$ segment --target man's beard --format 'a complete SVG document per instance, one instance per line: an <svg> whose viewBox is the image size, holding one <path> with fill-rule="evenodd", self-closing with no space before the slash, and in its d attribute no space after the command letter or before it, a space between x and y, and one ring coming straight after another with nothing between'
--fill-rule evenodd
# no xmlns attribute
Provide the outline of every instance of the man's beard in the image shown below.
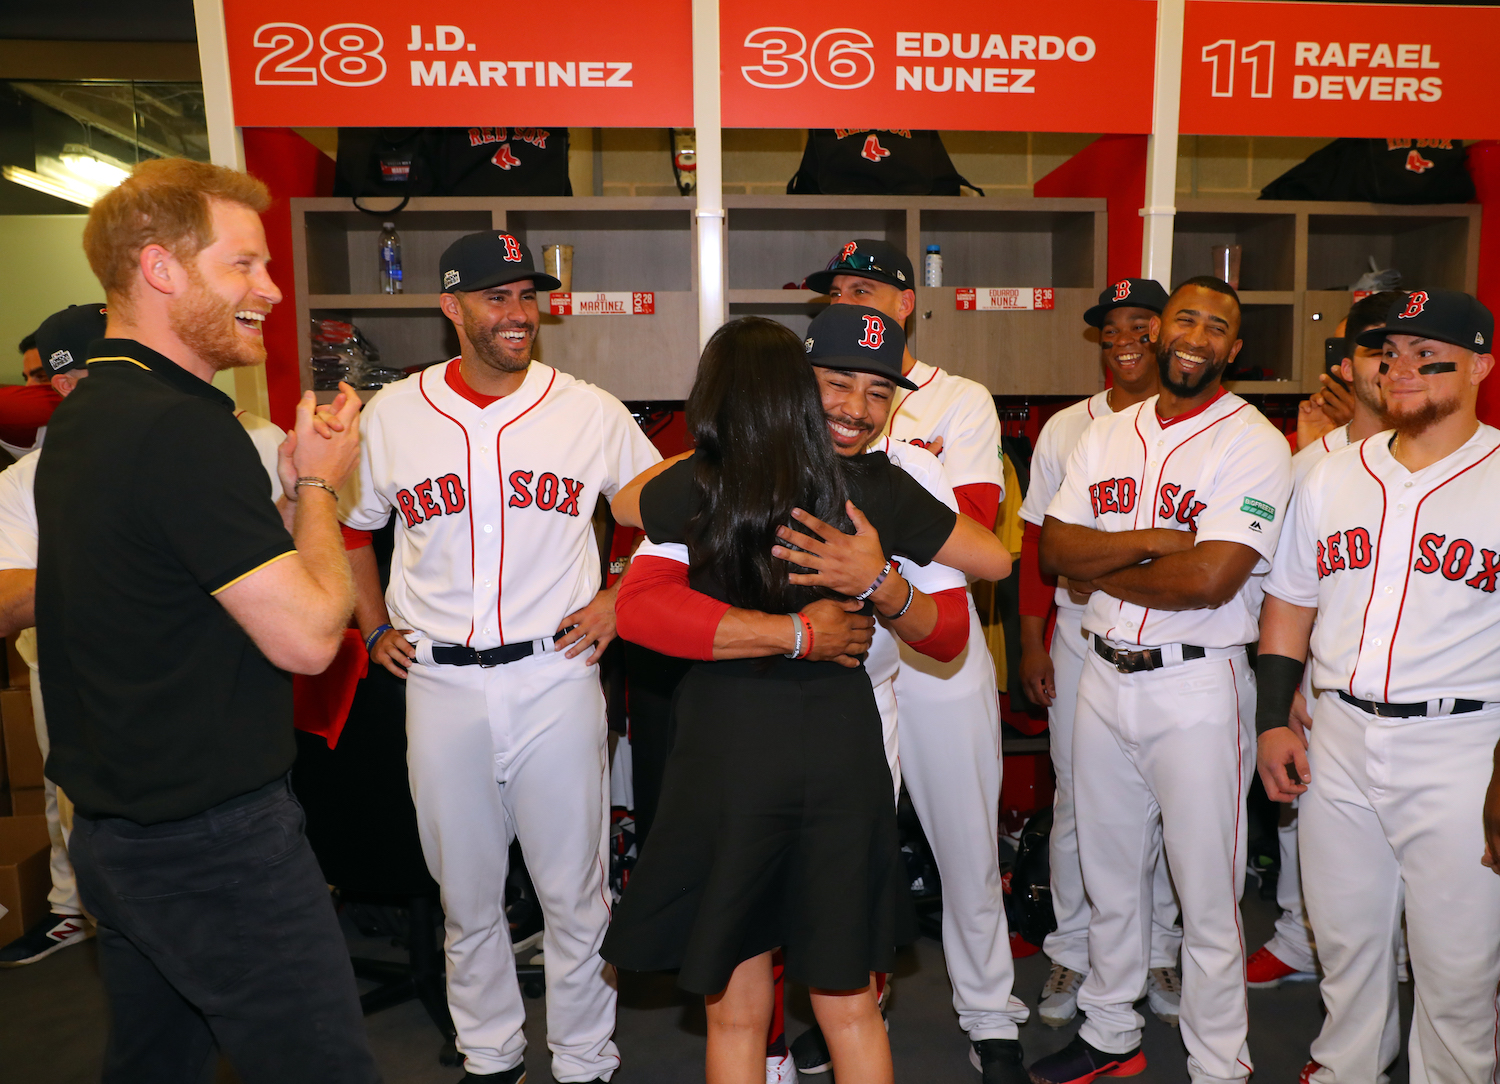
<svg viewBox="0 0 1500 1084"><path fill-rule="evenodd" d="M1387 406L1382 416L1384 423L1395 430L1398 435L1404 437L1415 437L1455 413L1461 404L1457 398L1438 401L1430 398L1411 411L1396 411Z"/></svg>
<svg viewBox="0 0 1500 1084"><path fill-rule="evenodd" d="M263 338L248 340L239 338L235 313L246 307L227 301L210 289L196 268L190 263L184 263L188 279L193 288L177 303L169 309L169 325L178 338L201 360L217 371L262 364L267 357Z"/></svg>
<svg viewBox="0 0 1500 1084"><path fill-rule="evenodd" d="M1174 348L1170 343L1158 342L1155 347L1161 386L1179 398L1194 398L1208 385L1218 380L1227 367L1228 358L1217 359L1206 364L1197 380L1191 383L1174 380L1171 376L1171 362Z"/></svg>
<svg viewBox="0 0 1500 1084"><path fill-rule="evenodd" d="M1385 408L1383 394L1377 379L1362 380L1356 372L1351 386L1351 390L1356 400L1377 416L1381 415Z"/></svg>
<svg viewBox="0 0 1500 1084"><path fill-rule="evenodd" d="M463 314L465 333L479 360L491 369L501 372L512 373L525 371L531 362L531 349L529 346L524 358L518 360L506 354L495 340L493 329L481 327L471 312L465 306ZM531 333L534 329L526 328Z"/></svg>

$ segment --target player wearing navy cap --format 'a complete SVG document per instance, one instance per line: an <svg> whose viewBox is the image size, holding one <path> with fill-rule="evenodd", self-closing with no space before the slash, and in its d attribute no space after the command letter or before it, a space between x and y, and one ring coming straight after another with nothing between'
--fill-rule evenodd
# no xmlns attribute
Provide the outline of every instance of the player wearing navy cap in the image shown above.
<svg viewBox="0 0 1500 1084"><path fill-rule="evenodd" d="M504 905L510 842L520 838L543 911L552 1076L559 1081L608 1080L619 1063L613 1033L616 994L599 949L609 920L607 839L609 813L605 707L595 663L615 634L614 588L602 590L592 510L660 456L616 397L531 358L539 324L538 289L556 289L558 280L537 271L526 248L511 233L484 231L455 240L440 258L441 308L458 333L461 356L380 390L365 408L359 477L341 508L359 595L355 614L373 659L407 682L409 773L425 858L441 889L447 931L448 997L469 1079L515 1084L524 1078L524 1015ZM394 517L397 525L391 581L383 599L367 533Z"/></svg>
<svg viewBox="0 0 1500 1084"><path fill-rule="evenodd" d="M1051 588L1039 575L1038 548L1047 506L1060 488L1071 453L1092 421L1141 403L1159 391L1158 371L1151 340L1159 331L1159 318L1168 298L1165 289L1152 279L1123 279L1106 287L1083 319L1098 331L1102 362L1112 378L1112 387L1059 411L1042 427L1032 459L1030 484L1019 515L1026 521L1020 571L1021 677L1030 700L1048 708L1051 756L1056 782L1053 823L1049 843L1052 902L1057 925L1043 946L1053 966L1039 996L1038 1013L1044 1023L1059 1028L1077 1015L1077 993L1088 971L1088 930L1090 911L1079 864L1072 761L1073 727L1079 680L1087 650L1081 623L1088 595L1070 588L1064 576ZM1181 939L1177 906L1163 852L1155 861L1151 882L1152 908L1141 917L1151 923L1147 997L1152 1010L1168 1024L1177 1024L1180 1004L1177 962ZM1055 601L1057 614L1050 652L1044 645L1045 622Z"/></svg>
<svg viewBox="0 0 1500 1084"><path fill-rule="evenodd" d="M1311 470L1291 506L1270 577L1260 625L1259 769L1269 796L1285 802L1298 795L1303 888L1323 971L1321 992L1327 1015L1302 1078L1318 1084L1378 1080L1398 1052L1394 933L1404 903L1416 995L1409 1051L1412 1081L1486 1081L1495 1076L1495 992L1500 980L1500 882L1480 864L1500 870L1500 774L1492 770L1500 743L1500 545L1493 495L1500 490L1500 433L1476 418L1477 389L1493 370L1493 316L1480 302L1459 292L1418 290L1393 304L1385 320L1355 337L1359 346L1381 345L1380 378L1386 422L1393 428L1331 453ZM1285 725L1309 649L1317 697L1309 744Z"/></svg>

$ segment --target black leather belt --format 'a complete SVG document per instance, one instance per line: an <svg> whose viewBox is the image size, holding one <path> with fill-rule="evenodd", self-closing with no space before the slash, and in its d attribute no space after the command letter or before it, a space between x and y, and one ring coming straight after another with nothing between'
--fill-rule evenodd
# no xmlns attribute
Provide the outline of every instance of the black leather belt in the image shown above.
<svg viewBox="0 0 1500 1084"><path fill-rule="evenodd" d="M1164 664L1161 647L1132 651L1119 650L1111 647L1096 635L1091 635L1096 654L1112 664L1122 673L1132 673L1162 668ZM1184 644L1181 648L1183 662L1206 658L1207 654L1206 648Z"/></svg>
<svg viewBox="0 0 1500 1084"><path fill-rule="evenodd" d="M1372 702L1359 699L1343 691L1338 691L1338 696L1345 702L1369 714L1385 718L1399 718L1422 717L1429 715L1429 702L1399 703ZM1484 710L1485 702L1463 699L1454 699L1451 712L1435 714L1466 714Z"/></svg>
<svg viewBox="0 0 1500 1084"><path fill-rule="evenodd" d="M521 660L537 653L537 641L528 641L479 651L467 646L434 646L432 650L433 661L437 664L462 666L475 665L488 668ZM578 626L569 626L551 637L554 644Z"/></svg>

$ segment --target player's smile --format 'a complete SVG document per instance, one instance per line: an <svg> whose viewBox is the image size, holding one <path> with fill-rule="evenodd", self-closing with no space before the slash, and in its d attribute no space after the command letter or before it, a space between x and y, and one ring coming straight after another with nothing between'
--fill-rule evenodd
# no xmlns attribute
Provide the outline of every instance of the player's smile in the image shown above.
<svg viewBox="0 0 1500 1084"><path fill-rule="evenodd" d="M836 447L857 449L867 442L874 427L870 421L850 418L844 414L826 413L828 427Z"/></svg>
<svg viewBox="0 0 1500 1084"><path fill-rule="evenodd" d="M234 318L239 327L247 333L257 338L261 337L263 323L269 312L250 309L245 309L235 313Z"/></svg>

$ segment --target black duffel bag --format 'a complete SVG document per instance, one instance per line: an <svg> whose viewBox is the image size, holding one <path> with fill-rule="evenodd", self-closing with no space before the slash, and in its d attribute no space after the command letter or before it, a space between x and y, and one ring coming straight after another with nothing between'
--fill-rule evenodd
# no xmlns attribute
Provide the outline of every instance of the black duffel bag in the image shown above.
<svg viewBox="0 0 1500 1084"><path fill-rule="evenodd" d="M568 129L562 128L475 127L471 128L340 128L334 194L358 199L369 196L400 197L403 202L396 208L370 211L385 216L405 206L405 201L416 196L561 196L573 194L568 173Z"/></svg>
<svg viewBox="0 0 1500 1084"><path fill-rule="evenodd" d="M961 187L968 187L982 196L984 192L958 174L936 130L811 129L800 167L787 186L787 194L932 195L959 196Z"/></svg>
<svg viewBox="0 0 1500 1084"><path fill-rule="evenodd" d="M1461 140L1340 138L1325 146L1262 188L1260 199L1374 202L1392 204L1433 204L1470 202L1475 196L1475 187L1466 167L1467 152Z"/></svg>

